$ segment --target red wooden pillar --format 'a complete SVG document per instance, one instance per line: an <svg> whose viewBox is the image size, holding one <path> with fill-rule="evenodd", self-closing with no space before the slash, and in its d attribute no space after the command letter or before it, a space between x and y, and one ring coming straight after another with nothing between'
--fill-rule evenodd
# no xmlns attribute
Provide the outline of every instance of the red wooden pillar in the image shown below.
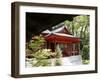
<svg viewBox="0 0 100 80"><path fill-rule="evenodd" d="M78 43L78 55L82 54L81 53L80 48L80 43Z"/></svg>

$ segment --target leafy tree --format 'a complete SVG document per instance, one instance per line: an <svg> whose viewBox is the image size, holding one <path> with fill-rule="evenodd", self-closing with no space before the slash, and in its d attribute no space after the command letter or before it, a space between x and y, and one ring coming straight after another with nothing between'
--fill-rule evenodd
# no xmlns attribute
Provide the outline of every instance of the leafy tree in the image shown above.
<svg viewBox="0 0 100 80"><path fill-rule="evenodd" d="M41 49L37 51L38 52L33 53L33 56L37 59L46 59L50 58L50 57L52 53L50 49Z"/></svg>
<svg viewBox="0 0 100 80"><path fill-rule="evenodd" d="M38 66L36 67L41 66L50 66L51 64L50 60L47 59L50 58L52 51L51 53L50 49L44 49L45 45L45 39L40 35L38 36L33 36L29 43L26 43L26 57L29 58L33 58L33 62L32 65L34 66ZM34 62L35 62L35 63L34 64Z"/></svg>
<svg viewBox="0 0 100 80"><path fill-rule="evenodd" d="M55 59L55 65L58 66L62 65L61 56L62 58L62 52L59 47L59 45L56 46L55 54L56 52Z"/></svg>
<svg viewBox="0 0 100 80"><path fill-rule="evenodd" d="M89 53L89 48L88 50L89 46L88 45L84 45L82 51L82 55L83 59L88 60L89 58L89 54L86 53ZM85 55L85 56L84 57L84 55Z"/></svg>
<svg viewBox="0 0 100 80"><path fill-rule="evenodd" d="M40 35L41 36L33 36L31 41L30 39L29 45L29 49L30 48L34 51L36 51L42 48L43 48L45 42L44 38Z"/></svg>
<svg viewBox="0 0 100 80"><path fill-rule="evenodd" d="M82 41L81 41L80 45L81 49L80 47L81 51L81 52L83 60L89 60L89 25L90 27L89 22L89 16L83 15L84 16L80 16L74 17L73 21L67 21L69 20L64 21L64 24L68 26L68 28L73 35L77 37L80 37Z"/></svg>
<svg viewBox="0 0 100 80"><path fill-rule="evenodd" d="M31 42L27 42L26 45L26 58L28 56L33 57L33 55L31 54L33 54L39 50L44 48L45 46L45 39L40 35L38 36L33 36L31 40L29 41Z"/></svg>
<svg viewBox="0 0 100 80"><path fill-rule="evenodd" d="M50 50L51 49L42 49L40 50L39 50L33 54L34 58L36 58L36 63L32 65L34 66L38 66L36 67L41 66L50 66L51 65L51 61L47 58L51 58L50 57L52 53Z"/></svg>

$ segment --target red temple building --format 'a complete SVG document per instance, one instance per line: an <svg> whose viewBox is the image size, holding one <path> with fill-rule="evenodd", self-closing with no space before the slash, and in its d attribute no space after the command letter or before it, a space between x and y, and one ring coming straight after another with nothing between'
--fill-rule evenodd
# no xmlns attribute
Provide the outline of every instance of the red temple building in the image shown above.
<svg viewBox="0 0 100 80"><path fill-rule="evenodd" d="M42 34L44 37L46 41L46 46L47 48L52 50L54 52L57 46L58 44L60 49L61 49L63 56L64 57L75 55L79 55L80 53L80 40L81 42L80 38L74 36L68 31L67 26L63 26L61 27L51 31L50 30L46 30L42 32Z"/></svg>

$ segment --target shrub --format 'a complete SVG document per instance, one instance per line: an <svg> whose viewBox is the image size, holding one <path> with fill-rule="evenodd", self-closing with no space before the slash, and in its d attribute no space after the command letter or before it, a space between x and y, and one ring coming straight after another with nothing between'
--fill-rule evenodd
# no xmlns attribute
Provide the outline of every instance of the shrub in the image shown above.
<svg viewBox="0 0 100 80"><path fill-rule="evenodd" d="M55 65L56 66L58 66L62 65L61 59L60 58L56 58Z"/></svg>
<svg viewBox="0 0 100 80"><path fill-rule="evenodd" d="M47 59L51 57L52 51L51 53L50 49L42 49L40 50L39 50L35 53L33 55L35 59L36 57L36 61L38 61L34 64L32 65L37 67L40 66L50 66L51 64L51 63L50 59Z"/></svg>

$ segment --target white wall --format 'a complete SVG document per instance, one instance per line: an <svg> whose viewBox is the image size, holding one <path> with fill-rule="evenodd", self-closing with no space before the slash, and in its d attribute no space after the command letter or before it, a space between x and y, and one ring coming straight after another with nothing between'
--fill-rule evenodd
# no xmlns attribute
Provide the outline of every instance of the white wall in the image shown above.
<svg viewBox="0 0 100 80"><path fill-rule="evenodd" d="M11 77L10 75L11 59L11 47L10 49L11 45L11 2L16 1L26 1L35 2L50 3L65 4L69 4L84 5L88 5L90 6L95 5L99 7L99 13L97 14L100 14L100 0L0 0L0 65L1 63L0 68L0 80L16 80L16 79ZM30 78L22 78L17 80L99 80L100 78L100 53L99 55L100 51L99 49L98 54L99 61L98 59L98 61L99 73L95 74L87 74L73 75L57 76L46 77ZM98 32L100 35L100 24L99 22ZM98 37L98 44L100 44L100 37ZM100 21L100 16L98 16L99 21L98 22ZM97 46L100 47L100 45Z"/></svg>

